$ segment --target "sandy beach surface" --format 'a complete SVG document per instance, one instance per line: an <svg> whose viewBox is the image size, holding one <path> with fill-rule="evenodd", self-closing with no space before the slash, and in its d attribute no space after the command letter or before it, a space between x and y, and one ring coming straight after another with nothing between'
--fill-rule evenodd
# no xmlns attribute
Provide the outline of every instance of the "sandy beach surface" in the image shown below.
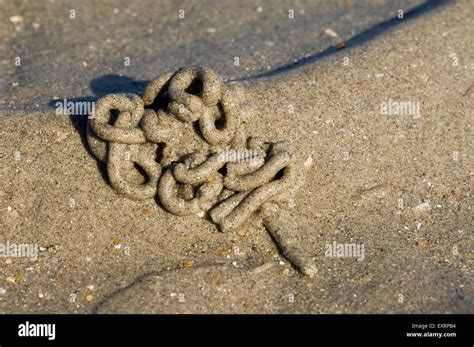
<svg viewBox="0 0 474 347"><path fill-rule="evenodd" d="M40 64L32 57L26 57L21 72L11 67L9 46L25 53L25 47L41 40L18 29L17 43L2 45L2 114L0 118L0 242L39 244L38 258L0 257L0 313L439 313L474 313L473 266L473 142L474 48L473 1L458 0L417 7L422 2L409 2L414 14L394 22L399 5L377 0L365 6L343 2L318 8L304 2L294 5L297 16L302 7L307 16L295 25L294 39L288 39L287 7L262 8L263 21L257 34L253 29L259 12L253 4L252 15L239 17L229 1L223 15L209 13L210 23L200 16L188 25L167 25L176 8L163 6L163 21L151 19L146 6L138 8L133 20L154 25L123 26L125 18L117 19L113 40L119 40L107 54L106 32L84 26L84 37L96 34L104 43L87 51L86 40L68 24L64 24L66 34L76 38L63 50L65 64ZM255 106L248 133L273 140L291 139L299 152L312 157L313 165L290 211L293 232L319 269L314 279L300 274L281 256L257 217L237 232L223 234L205 218L179 217L166 212L154 201L132 201L115 193L85 143L85 117L58 116L49 104L54 97L65 98L95 97L119 90L142 92L143 80L188 64L206 64L228 79L240 80ZM132 68L123 67L123 53L129 30L144 30L143 46L132 54ZM329 257L325 249L333 244L355 243L364 246L363 257ZM414 114L382 114L382 103L413 102L420 107ZM217 28L226 21L228 25L207 34L218 38L197 39L196 28ZM17 14L3 1L3 26L12 26L7 17ZM353 6L354 16L362 19L354 25L354 18L335 14L345 13L342 6ZM48 47L37 47L38 61L47 62ZM322 21L305 37L309 22L317 17ZM341 28L338 38L324 33L325 28ZM281 12L285 19L275 31L275 13ZM185 32L192 36L178 44L173 42ZM155 52L147 42L162 39ZM234 34L239 21L250 23ZM241 56L241 66L232 65L234 56ZM364 17L368 7L374 8L372 17ZM211 5L192 7L198 13ZM255 48L248 44L258 34ZM255 53L269 56L267 63ZM50 45L63 39L53 36ZM100 22L100 9L93 16ZM63 21L50 15L50 21Z"/></svg>

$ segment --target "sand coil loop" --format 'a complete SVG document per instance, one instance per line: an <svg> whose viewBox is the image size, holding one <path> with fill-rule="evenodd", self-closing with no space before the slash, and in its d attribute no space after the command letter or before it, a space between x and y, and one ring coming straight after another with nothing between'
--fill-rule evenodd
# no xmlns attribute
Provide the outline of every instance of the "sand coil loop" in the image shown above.
<svg viewBox="0 0 474 347"><path fill-rule="evenodd" d="M98 99L95 116L89 120L87 138L89 146L97 159L106 163L108 177L113 188L119 193L136 200L149 199L157 196L165 209L176 215L203 215L207 212L210 218L225 233L239 228L253 215L269 204L287 207L292 196L303 181L303 164L295 158L294 150L289 142L268 143L259 138L247 137L244 127L244 102L236 86L226 86L218 75L209 69L198 67L188 67L175 72L158 76L149 83L141 97L133 94L111 94ZM157 153L163 149L161 158ZM189 129L195 134L189 135Z"/></svg>

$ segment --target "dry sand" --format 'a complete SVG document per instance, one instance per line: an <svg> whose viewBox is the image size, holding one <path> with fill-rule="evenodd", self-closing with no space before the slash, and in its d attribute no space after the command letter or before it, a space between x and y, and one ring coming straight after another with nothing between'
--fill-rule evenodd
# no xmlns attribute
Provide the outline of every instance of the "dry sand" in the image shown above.
<svg viewBox="0 0 474 347"><path fill-rule="evenodd" d="M0 258L0 311L5 313L176 312L302 313L470 313L474 313L472 264L473 234L472 189L473 167L472 116L474 53L473 2L461 0L443 6L383 32L374 39L294 67L273 76L247 80L244 85L255 100L256 111L251 133L275 140L291 139L299 150L312 156L314 165L291 213L295 224L293 231L317 264L318 274L311 279L296 272L280 256L258 220L253 220L239 233L222 234L207 220L196 217L177 217L166 212L153 201L137 202L118 196L106 182L97 164L84 145L84 120L73 122L50 111L20 117L6 114L1 118L0 189L1 240L13 243L37 243L43 247L36 262L26 258ZM333 243L364 243L364 259L326 257L325 244ZM420 115L381 115L380 104L389 100L420 102Z"/></svg>

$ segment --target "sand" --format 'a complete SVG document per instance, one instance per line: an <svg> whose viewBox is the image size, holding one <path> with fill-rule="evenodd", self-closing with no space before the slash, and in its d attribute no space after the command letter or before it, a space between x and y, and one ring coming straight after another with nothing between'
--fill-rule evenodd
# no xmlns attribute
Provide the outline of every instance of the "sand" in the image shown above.
<svg viewBox="0 0 474 347"><path fill-rule="evenodd" d="M472 1L462 0L437 7L401 24L380 28L371 40L349 41L348 47L308 59L260 78L239 77L255 104L255 119L250 133L274 140L291 140L299 151L312 157L313 165L290 213L291 230L317 265L318 272L313 279L299 274L282 258L259 220L254 219L237 232L223 234L205 218L176 216L164 211L155 201L134 201L118 195L106 181L104 171L89 152L85 140L85 120L55 115L52 109L34 113L30 110L20 117L21 96L15 96L15 109L1 116L0 227L3 243L37 243L41 247L37 260L13 257L0 258L0 312L9 313L173 313L177 312L284 313L473 313L472 252L473 221L472 204L472 146L473 44L474 28L469 14L474 8ZM364 247L364 257L328 257L326 244L361 243ZM382 102L411 101L419 103L419 113L408 115L385 115L381 109ZM43 89L19 94L51 99ZM149 79L164 71L150 70L143 78ZM14 93L8 89L5 99L11 99Z"/></svg>
<svg viewBox="0 0 474 347"><path fill-rule="evenodd" d="M0 101L0 112L44 111L50 109L48 103L56 98L79 99L104 95L115 91L140 93L147 81L161 73L192 65L207 65L227 79L241 79L270 71L304 57L309 57L352 37L396 15L399 8L408 11L423 0L328 1L324 0L264 0L257 2L253 0L223 0L218 7L213 0L190 2L144 0L132 2L123 0L118 1L70 0L45 2L40 0L14 2L3 0L0 4L0 60L2 97ZM331 27L339 36L334 37L324 32ZM17 56L21 58L20 67L12 63ZM9 21L19 15L22 21Z"/></svg>

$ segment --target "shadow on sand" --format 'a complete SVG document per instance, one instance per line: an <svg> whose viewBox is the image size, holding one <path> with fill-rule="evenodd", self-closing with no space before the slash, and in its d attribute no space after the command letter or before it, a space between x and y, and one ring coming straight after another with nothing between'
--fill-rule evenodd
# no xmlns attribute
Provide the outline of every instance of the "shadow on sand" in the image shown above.
<svg viewBox="0 0 474 347"><path fill-rule="evenodd" d="M94 94L93 96L79 97L67 100L74 102L94 102L101 97L107 94L114 93L128 93L141 94L145 87L149 81L141 80L136 80L131 77L112 74L108 74L94 79L90 82L90 87ZM405 13L402 19L395 17L372 27L357 35L345 42L345 50L352 48L367 42L395 27L407 21L415 19L435 9L452 2L452 0L430 0L420 5ZM233 80L234 81L247 81L271 77L292 71L306 65L314 63L331 55L339 51L337 47L332 46L321 52L298 60L290 64L281 66L266 72ZM86 137L87 117L84 115L71 115L70 120L80 135L84 146L88 148ZM50 107L55 108L57 100L52 100L48 103Z"/></svg>

